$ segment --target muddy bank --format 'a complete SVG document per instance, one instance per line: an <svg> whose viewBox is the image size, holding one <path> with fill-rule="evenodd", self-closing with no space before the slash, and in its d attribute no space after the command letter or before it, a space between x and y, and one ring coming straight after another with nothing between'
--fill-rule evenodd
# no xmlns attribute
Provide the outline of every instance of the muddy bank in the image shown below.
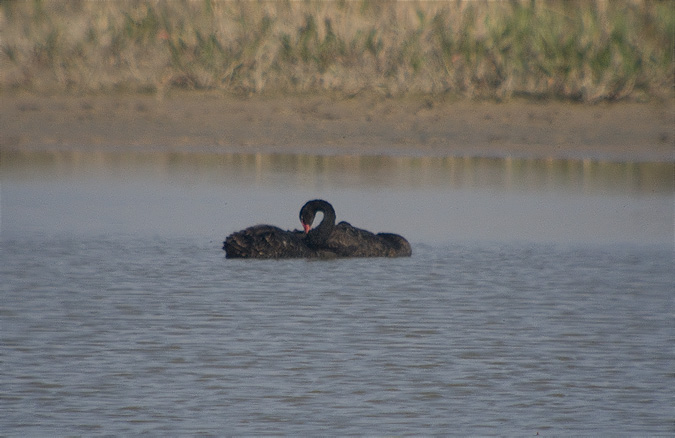
<svg viewBox="0 0 675 438"><path fill-rule="evenodd" d="M0 105L1 128L0 145L3 149L97 148L108 149L130 148L159 150L327 154L517 157L534 158L569 158L626 161L673 161L675 148L675 107L672 102L643 104L635 103L588 105L553 102L514 101L502 104L461 101L441 101L422 98L388 99L376 96L336 99L315 96L238 98L184 93L160 99L150 96L37 97L33 95L3 96Z"/></svg>

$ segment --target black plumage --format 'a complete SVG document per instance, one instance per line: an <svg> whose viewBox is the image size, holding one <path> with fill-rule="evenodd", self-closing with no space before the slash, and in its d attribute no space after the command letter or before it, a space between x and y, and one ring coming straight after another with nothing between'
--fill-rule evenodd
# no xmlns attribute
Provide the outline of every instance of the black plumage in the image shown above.
<svg viewBox="0 0 675 438"><path fill-rule="evenodd" d="M229 235L223 245L227 258L260 258L264 259L297 258L367 257L389 257L410 256L412 252L409 242L400 235L385 233L376 234L353 226L346 222L335 223L335 212L331 204L323 200L313 200L306 203L300 211L300 221L305 231L289 231L270 225L257 225ZM323 219L315 229L311 228L317 212L323 212Z"/></svg>

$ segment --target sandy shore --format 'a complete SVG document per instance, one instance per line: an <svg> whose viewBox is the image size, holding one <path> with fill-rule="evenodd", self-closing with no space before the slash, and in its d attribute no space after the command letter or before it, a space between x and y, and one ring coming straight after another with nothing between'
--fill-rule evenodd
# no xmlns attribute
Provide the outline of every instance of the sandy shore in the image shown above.
<svg viewBox="0 0 675 438"><path fill-rule="evenodd" d="M437 101L425 98L389 99L375 96L335 99L314 96L302 97L256 97L245 99L193 93L180 93L161 99L150 96L39 97L31 95L3 96L0 105L0 148L5 149L119 149L124 148L187 151L259 152L323 154L522 157L531 158L567 158L630 161L673 161L675 157L675 106L673 102L644 104L628 103L590 106L556 102L544 103L517 101L501 104L494 103Z"/></svg>

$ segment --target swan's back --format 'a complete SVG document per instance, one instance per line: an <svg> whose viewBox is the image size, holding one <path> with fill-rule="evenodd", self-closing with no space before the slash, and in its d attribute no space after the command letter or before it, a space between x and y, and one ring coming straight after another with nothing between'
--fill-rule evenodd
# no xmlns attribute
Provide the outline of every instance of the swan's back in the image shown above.
<svg viewBox="0 0 675 438"><path fill-rule="evenodd" d="M303 240L303 233L299 231L287 231L271 225L257 225L232 234L227 237L222 248L226 251L226 258L261 258L265 259L288 258L295 258L312 257L316 252L307 247Z"/></svg>
<svg viewBox="0 0 675 438"><path fill-rule="evenodd" d="M331 251L335 252L339 257L401 257L410 256L412 253L411 247L408 241L400 235L389 233L383 233L375 234L366 230L354 227L346 222L341 222L336 225L331 234L325 243L325 247Z"/></svg>

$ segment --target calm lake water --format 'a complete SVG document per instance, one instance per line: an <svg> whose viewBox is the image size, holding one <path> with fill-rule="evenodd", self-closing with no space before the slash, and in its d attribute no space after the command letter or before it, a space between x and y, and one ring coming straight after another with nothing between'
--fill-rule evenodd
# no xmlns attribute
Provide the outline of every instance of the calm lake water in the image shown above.
<svg viewBox="0 0 675 438"><path fill-rule="evenodd" d="M9 436L194 435L536 435L675 435L675 315L673 227L673 164L437 158L76 152L2 152L0 304L0 434ZM317 196L333 202L339 219L373 231L396 231L412 241L413 258L293 261L226 260L220 246L226 234L259 222L297 229L299 206Z"/></svg>

